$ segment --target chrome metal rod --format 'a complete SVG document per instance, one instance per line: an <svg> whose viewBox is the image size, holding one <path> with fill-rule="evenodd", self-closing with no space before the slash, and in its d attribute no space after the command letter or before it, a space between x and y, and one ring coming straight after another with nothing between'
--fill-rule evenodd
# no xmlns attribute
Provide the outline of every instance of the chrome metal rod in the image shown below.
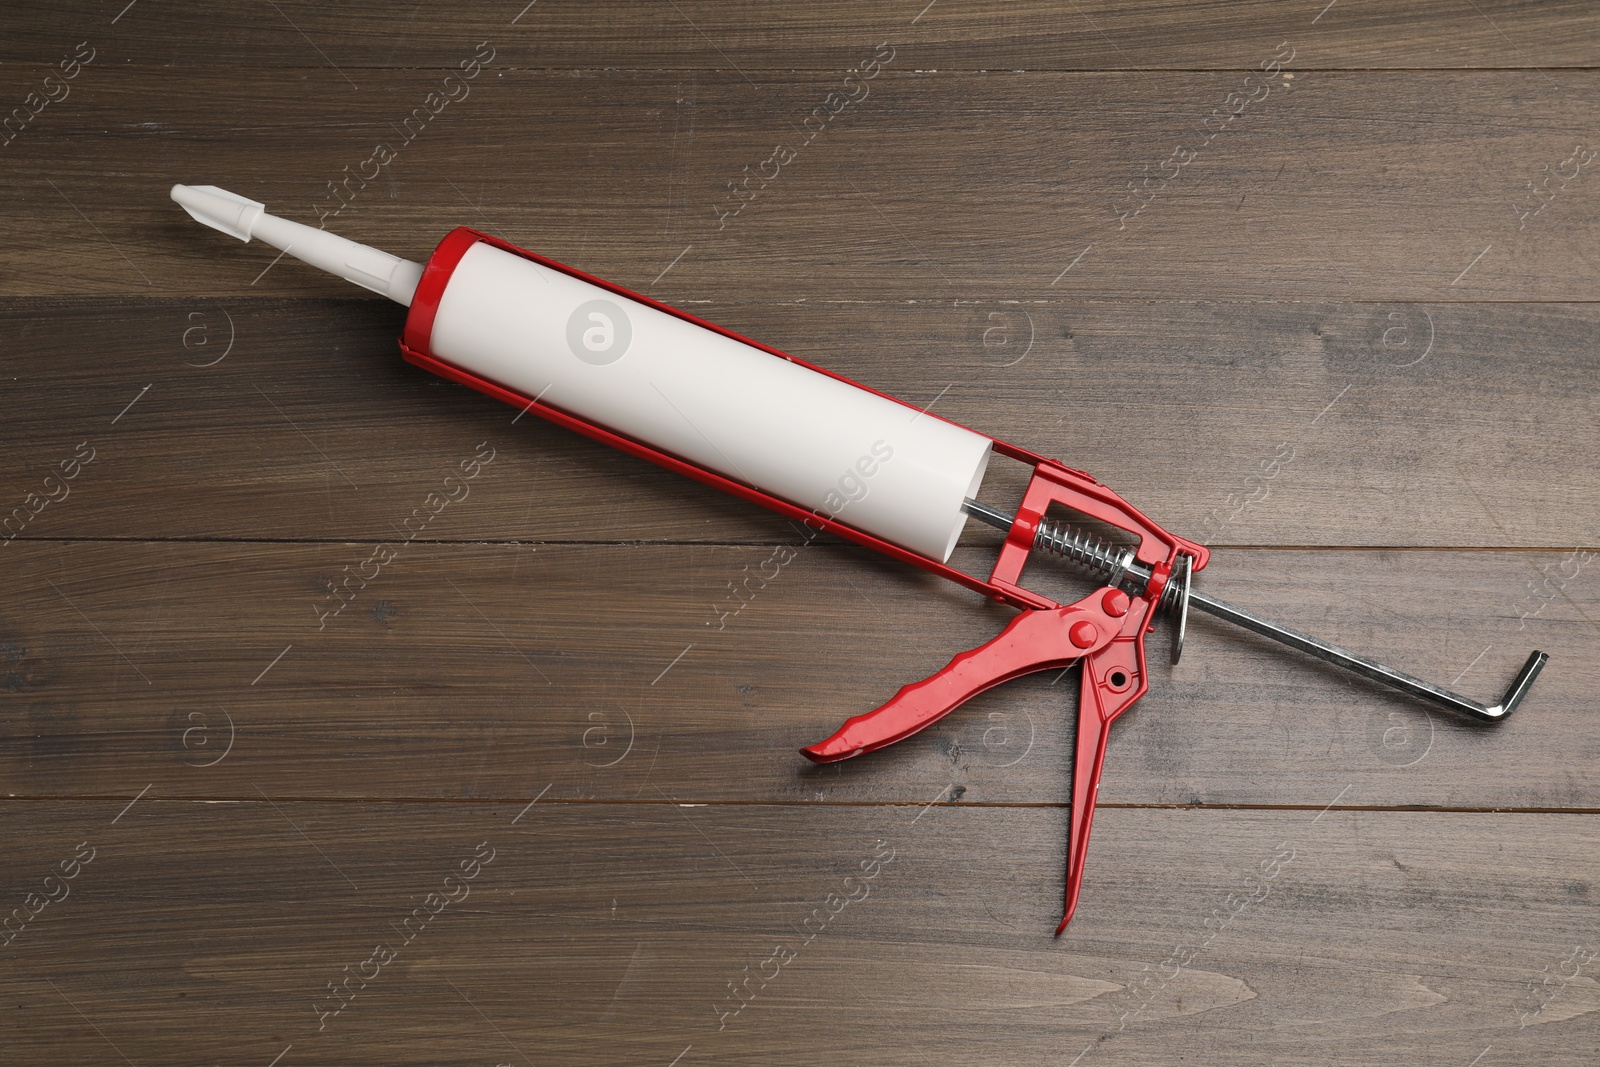
<svg viewBox="0 0 1600 1067"><path fill-rule="evenodd" d="M1543 651L1533 651L1497 705L1489 706L1353 653L1345 649L1206 595L1191 591L1189 599L1193 607L1230 622L1450 711L1482 721L1496 722L1510 716L1549 659Z"/></svg>
<svg viewBox="0 0 1600 1067"><path fill-rule="evenodd" d="M1014 516L1009 516L999 510L980 503L969 498L964 501L963 510L968 514L987 524L1008 533L1014 522Z"/></svg>
<svg viewBox="0 0 1600 1067"><path fill-rule="evenodd" d="M1497 722L1511 715L1548 660L1546 652L1533 651L1497 705L1488 706L1304 633L1191 589L1187 600L1195 608L1437 706L1480 721ZM1080 537L1070 554L1056 547L1064 542L1063 529L1071 537L1071 530L1055 523L1047 535L1037 539L1036 547L1043 547L1064 555L1080 566L1103 575L1122 574L1142 588L1150 577L1150 570L1137 562L1129 563L1126 550L1095 545L1085 550L1086 539ZM964 510L985 523L1009 531L1014 518L996 509L968 500ZM1164 608L1174 598L1163 597Z"/></svg>

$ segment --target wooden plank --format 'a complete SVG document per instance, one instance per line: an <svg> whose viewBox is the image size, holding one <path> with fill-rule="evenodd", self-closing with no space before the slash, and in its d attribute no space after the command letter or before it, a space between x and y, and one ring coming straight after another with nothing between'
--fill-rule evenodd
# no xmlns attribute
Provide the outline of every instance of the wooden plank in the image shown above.
<svg viewBox="0 0 1600 1067"><path fill-rule="evenodd" d="M1212 544L1548 547L1590 546L1600 522L1600 470L1573 458L1600 454L1600 431L1590 415L1600 398L1587 347L1600 324L1595 305L917 303L736 305L694 309L745 333L979 429L1089 470L1174 531ZM471 497L427 527L425 539L488 541L794 541L796 530L773 515L648 466L402 364L394 347L403 312L375 301L15 300L0 310L0 373L10 380L0 465L8 512L86 440L97 456L63 499L23 526L22 538L386 539L485 440L496 458L471 485ZM986 497L1012 508L1022 469L996 461Z"/></svg>
<svg viewBox="0 0 1600 1067"><path fill-rule="evenodd" d="M991 6L847 0L810 0L777 8L754 3L460 4L402 9L371 2L326 6L306 0L221 10L192 2L137 8L114 20L121 5L33 3L8 4L0 28L0 59L45 65L83 36L115 57L173 66L329 67L352 72L373 67L450 67L480 39L494 43L497 64L510 67L713 69L844 69L886 37L910 65L941 70L1251 68L1288 38L1307 68L1596 67L1596 12L1579 0L1525 4L1424 0L1378 7L1248 0L1227 4L1122 3L1100 0L1065 5L1037 0Z"/></svg>
<svg viewBox="0 0 1600 1067"><path fill-rule="evenodd" d="M923 803L950 790L973 802L1052 803L1068 797L1077 676L1037 675L986 694L923 734L866 759L815 768L795 752L999 631L1009 613L969 593L850 548L800 548L685 546L460 546L392 543L387 565L369 544L16 543L5 549L10 582L3 618L0 777L8 794L120 796L150 785L154 796L247 797L516 798L553 781L556 796L619 800ZM1593 653L1600 602L1593 553L1256 551L1220 551L1201 588L1427 678L1493 701L1534 646L1553 655L1523 711L1495 728L1460 722L1198 615L1181 666L1168 667L1166 629L1150 638L1151 694L1116 727L1101 796L1103 804L1322 804L1337 791L1358 806L1600 808L1591 718L1600 671ZM1041 563L1036 586L1074 600L1092 587L1056 580ZM353 576L346 608L326 590L348 564ZM963 549L958 564L976 570L985 556Z"/></svg>
<svg viewBox="0 0 1600 1067"><path fill-rule="evenodd" d="M816 131L803 123L835 83L817 74L698 74L690 90L666 73L506 71L419 126L401 126L433 89L438 72L373 72L358 94L328 70L204 69L178 79L162 68L128 65L84 72L81 89L10 143L14 213L0 258L0 291L8 295L344 295L346 286L302 268L265 269L272 258L197 228L166 197L173 181L222 183L283 213L418 258L453 224L473 223L669 301L923 299L1343 300L1589 300L1599 279L1588 251L1600 233L1584 139L1600 96L1596 73L1306 74L1273 87L1213 137L1201 123L1241 83L1239 73L939 74L890 69L871 82L870 94ZM792 154L764 187L776 146ZM102 181L105 159L117 159L119 182ZM380 143L396 155L380 168Z"/></svg>
<svg viewBox="0 0 1600 1067"><path fill-rule="evenodd" d="M1110 810L1101 815L1083 906L1064 939L1053 939L1062 852L1059 808L588 805L550 801L489 805L139 802L114 823L122 801L6 803L7 899L18 903L84 841L95 856L5 951L13 1016L6 1031L8 1063L214 1062L385 1063L836 1063L847 1056L910 1065L938 1055L965 1062L1171 1063L1175 1054L1213 1062L1468 1063L1490 1046L1498 1062L1591 1063L1594 1012L1593 951L1595 832L1573 816L1365 812ZM411 916L431 891L455 896L424 924ZM360 972L341 1011L325 986Z"/></svg>

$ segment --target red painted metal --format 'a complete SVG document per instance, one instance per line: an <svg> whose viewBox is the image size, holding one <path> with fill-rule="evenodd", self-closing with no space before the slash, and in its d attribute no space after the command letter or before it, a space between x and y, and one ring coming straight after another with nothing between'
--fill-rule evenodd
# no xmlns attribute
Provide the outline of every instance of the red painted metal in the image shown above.
<svg viewBox="0 0 1600 1067"><path fill-rule="evenodd" d="M1032 477L988 581L980 579L843 522L730 478L623 433L496 383L433 355L430 341L440 299L463 255L479 241L569 275L783 359L917 410L914 406L667 305L464 226L448 233L426 265L399 343L407 361L633 455L933 573L1021 610L1000 635L977 649L962 653L932 677L905 687L881 708L847 720L831 737L800 751L815 762L833 762L880 749L914 734L987 689L1034 671L1061 668L1084 661L1069 836L1064 916L1057 933L1064 930L1076 906L1110 724L1147 690L1143 642L1179 554L1189 554L1197 571L1210 560L1206 547L1170 534L1088 474L992 437L993 451L1033 467ZM1062 605L1019 584L1039 526L1051 505L1060 505L1137 536L1136 557L1153 575L1136 597L1107 587L1072 605Z"/></svg>
<svg viewBox="0 0 1600 1067"><path fill-rule="evenodd" d="M990 688L1035 671L1064 668L1108 645L1122 629L1122 622L1106 614L1098 592L1075 604L1040 610L1023 610L998 635L980 647L957 654L946 667L927 679L906 685L889 702L870 712L850 718L830 737L800 751L816 763L830 763L875 751L909 737L944 717L958 706ZM1089 639L1082 648L1073 639L1074 632L1086 633Z"/></svg>
<svg viewBox="0 0 1600 1067"><path fill-rule="evenodd" d="M1147 689L1143 635L1151 628L1154 605L1144 597L1135 599L1115 639L1085 658L1082 673L1075 751L1072 806L1070 811L1063 916L1056 930L1057 937L1064 932L1077 907L1104 758L1112 722L1141 698Z"/></svg>

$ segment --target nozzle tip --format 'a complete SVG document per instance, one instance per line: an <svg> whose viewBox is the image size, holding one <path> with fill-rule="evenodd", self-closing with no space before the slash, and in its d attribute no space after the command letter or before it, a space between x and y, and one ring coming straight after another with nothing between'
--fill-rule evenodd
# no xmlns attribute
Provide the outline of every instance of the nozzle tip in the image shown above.
<svg viewBox="0 0 1600 1067"><path fill-rule="evenodd" d="M170 195L191 217L205 225L246 242L250 241L254 225L264 212L264 205L214 186L192 186L177 184L170 191Z"/></svg>

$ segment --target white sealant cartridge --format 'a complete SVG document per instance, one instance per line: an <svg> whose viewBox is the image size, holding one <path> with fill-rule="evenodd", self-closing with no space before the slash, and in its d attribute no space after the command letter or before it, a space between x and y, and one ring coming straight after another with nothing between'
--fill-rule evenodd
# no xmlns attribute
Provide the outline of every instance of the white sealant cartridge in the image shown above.
<svg viewBox="0 0 1600 1067"><path fill-rule="evenodd" d="M410 307L402 345L408 359L516 402L531 401L588 423L937 561L947 562L967 519L963 501L977 497L992 439L762 347L700 320L472 230L452 230L424 266L264 212L263 205L214 187L178 185L171 196L197 220L247 242L253 237Z"/></svg>

